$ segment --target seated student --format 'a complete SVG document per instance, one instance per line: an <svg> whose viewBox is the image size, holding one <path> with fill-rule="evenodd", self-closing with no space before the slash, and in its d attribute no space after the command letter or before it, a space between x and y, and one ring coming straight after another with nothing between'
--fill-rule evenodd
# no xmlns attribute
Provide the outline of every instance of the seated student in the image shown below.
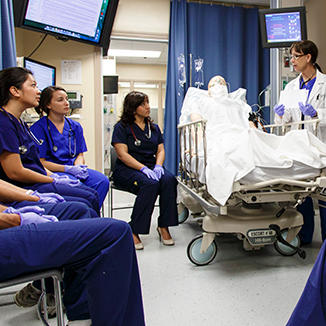
<svg viewBox="0 0 326 326"><path fill-rule="evenodd" d="M324 241L317 258L302 294L286 326L299 326L326 325L326 307L325 303L326 297L326 284L325 280L326 260L326 241Z"/></svg>
<svg viewBox="0 0 326 326"><path fill-rule="evenodd" d="M47 215L40 211L33 211L32 206L17 209L0 205L0 282L31 272L55 268L64 268L64 295L63 299L68 319L68 325L83 326L144 326L144 319L141 291L137 261L130 228L125 222L106 218L83 219L72 221L59 221L55 216ZM0 201L36 199L20 190L9 187L4 182L0 182ZM58 204L52 204L57 210ZM71 208L75 205L70 203Z"/></svg>
<svg viewBox="0 0 326 326"><path fill-rule="evenodd" d="M178 225L178 218L176 200L176 192L177 182L174 176L162 167L165 158L165 154L162 135L158 126L152 122L149 115L150 109L147 95L143 93L133 91L126 95L123 106L123 112L120 121L115 125L112 137L112 143L117 153L118 157L113 175L114 183L132 193L137 195L131 218L130 226L132 228L135 246L138 251L144 248L138 234L148 234L150 229L151 217L157 197L159 194L160 213L157 230L160 239L164 245L174 245L174 241L170 235L168 227Z"/></svg>
<svg viewBox="0 0 326 326"><path fill-rule="evenodd" d="M77 180L73 180L66 176L60 176L57 174L47 174L39 158L39 154L37 144L38 140L33 135L26 124L20 120L21 113L28 108L37 106L39 102L40 94L33 76L29 70L19 67L13 67L0 71L0 165L0 178L20 186L36 190L41 193L46 192L53 192L58 193L68 200L82 201L95 210L96 214L99 215L99 208L98 195L96 191L82 184Z"/></svg>
<svg viewBox="0 0 326 326"><path fill-rule="evenodd" d="M53 172L63 172L68 173L80 180L83 184L96 190L99 196L99 203L101 207L109 189L109 179L103 174L95 170L89 169L85 163L84 154L87 150L86 143L83 134L83 130L80 123L66 117L70 110L67 93L64 89L60 87L51 86L44 89L41 94L39 105L36 110L42 118L32 125L31 129L35 136L44 141L39 146L41 161L44 166L49 170ZM46 116L43 116L45 112Z"/></svg>
<svg viewBox="0 0 326 326"><path fill-rule="evenodd" d="M13 207L17 212L28 213L39 213L39 214L55 216L59 220L74 220L90 218L99 216L94 215L94 210L91 209L85 204L77 202L67 202L60 195L53 193L38 193L37 191L27 190L11 184L0 179L0 190L3 190L2 200L1 204L12 207L8 210L13 212ZM37 304L41 291L40 292L41 286L40 281L34 281L33 284L29 284L15 294L14 300L17 305L23 307L30 307ZM54 317L56 313L54 304L53 287L53 282L51 278L46 280L46 287L48 292L50 293L47 299L48 307L48 313L49 317Z"/></svg>

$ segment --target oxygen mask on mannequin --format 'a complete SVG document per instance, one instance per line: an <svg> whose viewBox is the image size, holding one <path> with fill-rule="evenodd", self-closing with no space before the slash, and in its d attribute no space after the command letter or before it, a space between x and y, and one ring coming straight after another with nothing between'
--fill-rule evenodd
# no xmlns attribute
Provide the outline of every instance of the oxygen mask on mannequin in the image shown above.
<svg viewBox="0 0 326 326"><path fill-rule="evenodd" d="M209 96L216 97L223 97L228 95L228 89L225 81L223 77L219 76L215 76L209 81L208 86L208 92Z"/></svg>

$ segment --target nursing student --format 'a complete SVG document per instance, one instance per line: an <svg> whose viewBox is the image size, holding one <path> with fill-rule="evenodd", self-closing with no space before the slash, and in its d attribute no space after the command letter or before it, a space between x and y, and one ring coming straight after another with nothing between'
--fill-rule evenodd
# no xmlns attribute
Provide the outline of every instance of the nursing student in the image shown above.
<svg viewBox="0 0 326 326"><path fill-rule="evenodd" d="M178 225L178 220L176 199L177 191L177 182L174 176L162 166L165 158L165 154L162 135L158 125L153 123L150 117L150 109L148 96L141 92L131 91L124 99L122 116L117 124L115 125L112 137L112 144L116 151L118 157L113 174L113 179L115 184L125 190L137 195L131 217L130 225L133 233L135 247L138 251L144 248L143 244L138 234L148 234L150 229L151 219L156 199L159 195L159 203L160 209L159 213L157 230L160 240L165 245L174 245L174 241L171 236L168 227Z"/></svg>
<svg viewBox="0 0 326 326"><path fill-rule="evenodd" d="M275 122L279 124L284 123L303 121L320 118L325 118L326 106L326 75L322 73L320 67L316 62L318 54L318 48L312 41L308 40L293 42L290 49L291 57L291 62L295 71L300 73L298 77L287 84L284 90L285 95L292 96L294 90L304 89L307 90L307 99L303 102L298 102L296 108L286 108L281 102L274 107L275 115ZM304 224L300 231L299 235L303 244L309 244L312 240L314 229L314 211L312 199L308 196L303 204L297 207L298 211L303 214ZM326 240L326 208L320 207L320 213L322 240ZM318 137L321 141L326 142L326 127L325 122L321 121L319 125ZM311 129L308 125L303 128ZM320 203L326 205L325 201Z"/></svg>
<svg viewBox="0 0 326 326"><path fill-rule="evenodd" d="M99 206L98 195L96 191L80 183L79 180L72 180L67 175L63 176L46 171L41 162L39 157L38 144L39 140L34 136L25 123L20 120L21 113L28 108L38 106L40 97L40 92L31 71L20 67L13 67L0 71L0 176L1 179L22 187L36 190L40 193L48 192L52 192L60 194L68 201L72 200L83 202L96 212L93 213L99 217Z"/></svg>
<svg viewBox="0 0 326 326"><path fill-rule="evenodd" d="M35 206L16 208L0 205L0 282L28 273L56 268L64 269L64 289L63 302L65 306L69 326L145 326L141 290L138 267L130 228L127 223L110 218L88 218L86 205L78 203L69 203L70 209L79 220L62 220L69 217L63 206L64 202L48 204L49 211L34 210ZM37 196L26 194L26 191L0 180L0 202L22 201L22 205L34 200L38 205L41 199ZM43 195L53 199L52 194ZM61 222L56 218L61 216ZM46 214L58 214L57 216Z"/></svg>
<svg viewBox="0 0 326 326"><path fill-rule="evenodd" d="M40 114L41 118L31 126L31 130L36 137L44 141L39 145L40 155L42 164L49 170L53 172L64 172L69 174L80 180L83 184L96 190L99 196L99 203L101 207L109 189L109 179L103 174L95 170L89 169L85 163L84 152L87 151L86 143L83 134L83 130L80 123L66 117L70 110L67 93L64 89L60 87L51 86L44 89L41 94L39 105L35 110Z"/></svg>

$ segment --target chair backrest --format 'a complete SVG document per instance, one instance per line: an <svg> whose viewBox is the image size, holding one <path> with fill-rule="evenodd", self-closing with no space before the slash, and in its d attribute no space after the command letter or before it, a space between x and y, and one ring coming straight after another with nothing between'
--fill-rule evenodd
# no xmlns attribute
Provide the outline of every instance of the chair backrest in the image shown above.
<svg viewBox="0 0 326 326"><path fill-rule="evenodd" d="M118 159L117 154L115 148L112 146L111 145L110 152L110 175L111 177L113 173L115 168L117 157Z"/></svg>

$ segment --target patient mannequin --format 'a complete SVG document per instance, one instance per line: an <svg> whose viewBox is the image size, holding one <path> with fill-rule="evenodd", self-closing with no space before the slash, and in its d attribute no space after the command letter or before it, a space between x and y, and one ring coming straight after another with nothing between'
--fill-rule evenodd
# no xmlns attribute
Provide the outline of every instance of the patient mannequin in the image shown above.
<svg viewBox="0 0 326 326"><path fill-rule="evenodd" d="M222 76L218 75L212 77L209 82L208 85L208 95L213 98L220 98L227 97L230 95L228 92L227 84L225 80ZM192 122L195 121L202 120L204 116L196 112L190 114L190 119ZM252 128L257 128L253 121L249 121L249 126ZM245 101L245 98L246 92L243 92L243 96L241 96L241 100ZM243 91L243 89L239 89L239 91Z"/></svg>
<svg viewBox="0 0 326 326"><path fill-rule="evenodd" d="M228 91L225 79L221 76L218 75L211 78L208 84L208 95L211 97L215 97L226 96L228 95ZM193 121L197 121L203 119L202 115L198 113L191 113L190 115L190 119L193 123Z"/></svg>

